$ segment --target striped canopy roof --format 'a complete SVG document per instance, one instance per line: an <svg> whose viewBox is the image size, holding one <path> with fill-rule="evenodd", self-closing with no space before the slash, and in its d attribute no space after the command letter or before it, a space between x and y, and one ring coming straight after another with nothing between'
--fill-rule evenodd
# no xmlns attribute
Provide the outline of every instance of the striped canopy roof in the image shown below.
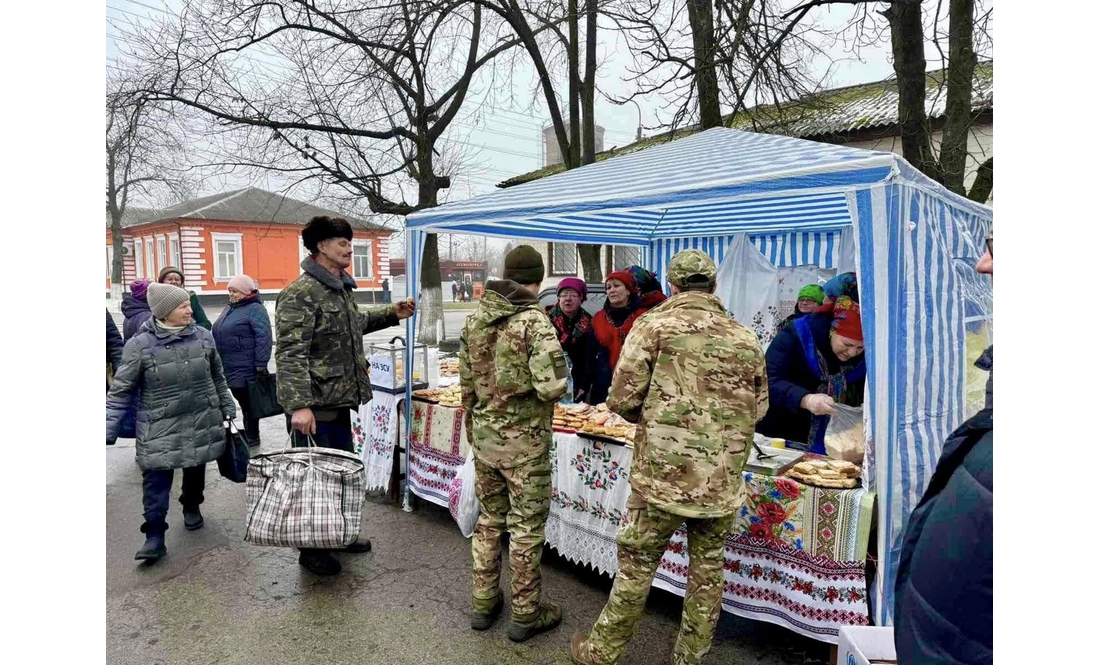
<svg viewBox="0 0 1100 665"><path fill-rule="evenodd" d="M881 182L898 172L896 155L779 136L715 128L676 141L481 196L414 213L407 218L408 229L457 232L609 244L644 245L655 239L745 232L834 230L851 224L844 192Z"/></svg>

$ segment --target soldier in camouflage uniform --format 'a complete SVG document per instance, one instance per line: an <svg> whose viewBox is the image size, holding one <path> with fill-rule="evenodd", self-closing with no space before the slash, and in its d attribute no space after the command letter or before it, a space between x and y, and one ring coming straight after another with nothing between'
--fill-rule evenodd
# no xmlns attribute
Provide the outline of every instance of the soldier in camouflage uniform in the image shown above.
<svg viewBox="0 0 1100 665"><path fill-rule="evenodd" d="M667 268L673 296L638 320L626 341L615 372L608 400L609 409L638 424L630 482L632 491L627 503L628 518L617 535L618 569L611 595L590 635L575 635L570 648L573 661L584 665L613 664L619 660L643 610L657 566L675 529L687 522L690 566L680 632L673 653L673 664L698 664L709 650L720 611L723 586L724 545L746 493L741 479L756 421L767 411L767 382L764 354L754 333L731 320L719 299L713 295L717 268L707 255L695 249L676 254Z"/></svg>
<svg viewBox="0 0 1100 665"><path fill-rule="evenodd" d="M311 254L301 262L303 273L278 295L275 311L277 388L279 402L287 412L288 431L292 431L294 447L306 446L309 435L316 445L354 452L350 416L352 410L371 400L372 394L368 370L364 354L363 335L395 325L415 312L415 305L410 302L362 310L356 305L352 292L357 282L345 272L352 259L352 228L346 220L315 216L302 231L303 244ZM319 576L339 573L340 563L326 551L302 549L299 563ZM357 553L370 551L370 540L361 539L344 550Z"/></svg>
<svg viewBox="0 0 1100 665"><path fill-rule="evenodd" d="M567 386L568 367L555 330L536 298L544 273L542 257L526 244L507 254L503 281L490 281L476 311L469 316L460 335L459 371L468 432L473 446L480 514L472 538L474 629L485 630L492 626L504 607L500 586L502 532L506 525L509 532L512 606L508 637L517 643L558 626L562 618L559 605L541 602L541 558L551 494L551 467L549 457L554 403L564 394Z"/></svg>

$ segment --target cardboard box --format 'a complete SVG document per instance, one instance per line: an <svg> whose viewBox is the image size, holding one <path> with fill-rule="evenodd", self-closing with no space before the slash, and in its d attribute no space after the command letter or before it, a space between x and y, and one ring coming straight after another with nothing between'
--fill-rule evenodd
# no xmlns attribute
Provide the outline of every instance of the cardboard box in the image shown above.
<svg viewBox="0 0 1100 665"><path fill-rule="evenodd" d="M894 642L893 627L845 626L840 629L839 636L837 665L873 665L897 662Z"/></svg>

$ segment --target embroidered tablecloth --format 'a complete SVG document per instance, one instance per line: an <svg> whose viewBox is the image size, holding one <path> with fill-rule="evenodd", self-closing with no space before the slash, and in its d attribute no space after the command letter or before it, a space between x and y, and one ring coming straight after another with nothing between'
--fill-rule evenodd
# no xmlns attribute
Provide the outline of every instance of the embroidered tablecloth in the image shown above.
<svg viewBox="0 0 1100 665"><path fill-rule="evenodd" d="M410 491L423 499L444 507L449 507L449 490L451 481L466 459L468 448L463 422L465 411L461 408L453 408L414 399L412 403L412 425L409 433L408 484Z"/></svg>
<svg viewBox="0 0 1100 665"><path fill-rule="evenodd" d="M774 623L814 639L836 644L840 626L869 624L865 567L874 496L864 489L838 490L810 487L789 479L744 473L748 497L726 546L723 609L739 616ZM547 543L572 562L589 565L610 577L617 571L615 536L624 519L633 449L556 430L551 447L552 483L551 508L546 527ZM465 460L466 447L455 443L447 453L421 442L432 440L431 423L445 422L446 440L454 441L454 427L461 429L462 420L446 412L460 410L415 402L409 487L421 497L443 506L448 506L447 486ZM686 534L682 528L673 535L655 577L654 586L683 596L687 585L688 555ZM415 410L420 404L431 409Z"/></svg>
<svg viewBox="0 0 1100 665"><path fill-rule="evenodd" d="M389 491L393 467L393 459L398 428L399 404L404 401L404 396L387 393L383 391L374 391L372 400L352 413L352 424L356 453L360 454L365 467L367 479L366 490Z"/></svg>

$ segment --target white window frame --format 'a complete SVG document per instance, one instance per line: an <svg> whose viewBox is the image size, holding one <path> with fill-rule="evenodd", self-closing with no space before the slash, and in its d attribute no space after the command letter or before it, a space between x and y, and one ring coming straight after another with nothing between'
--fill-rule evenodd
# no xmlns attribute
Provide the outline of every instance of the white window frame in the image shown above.
<svg viewBox="0 0 1100 665"><path fill-rule="evenodd" d="M170 265L183 269L182 263L180 238L178 234L170 234L168 237L169 257L172 262Z"/></svg>
<svg viewBox="0 0 1100 665"><path fill-rule="evenodd" d="M154 249L154 241L152 236L147 236L143 238L145 253L144 257L146 265L146 275L150 280L155 280L157 276L157 269L155 264Z"/></svg>
<svg viewBox="0 0 1100 665"><path fill-rule="evenodd" d="M298 236L299 260L299 272L301 275L304 271L301 266L302 263L309 254L308 250L305 248L303 240L300 234Z"/></svg>
<svg viewBox="0 0 1100 665"><path fill-rule="evenodd" d="M353 238L353 261L352 266L353 274L353 278L357 280L373 280L373 242L369 239L361 239ZM356 273L355 248L365 247L367 251L367 274L363 275Z"/></svg>
<svg viewBox="0 0 1100 665"><path fill-rule="evenodd" d="M114 254L113 247L113 243L106 245L106 251L107 263L106 274L108 280L111 276Z"/></svg>
<svg viewBox="0 0 1100 665"><path fill-rule="evenodd" d="M167 238L163 235L159 235L155 237L156 245L156 252L158 264L158 270L162 270L169 265L175 265L167 263Z"/></svg>
<svg viewBox="0 0 1100 665"><path fill-rule="evenodd" d="M144 264L143 243L141 237L135 237L133 240L133 252L135 267L135 276L137 280L145 277L144 270Z"/></svg>
<svg viewBox="0 0 1100 665"><path fill-rule="evenodd" d="M220 233L211 232L212 256L213 264L212 269L215 282L228 282L232 277L243 273L243 261L242 234ZM234 263L235 274L225 275L221 274L220 269L220 257L218 247L220 242L227 242L235 244Z"/></svg>

